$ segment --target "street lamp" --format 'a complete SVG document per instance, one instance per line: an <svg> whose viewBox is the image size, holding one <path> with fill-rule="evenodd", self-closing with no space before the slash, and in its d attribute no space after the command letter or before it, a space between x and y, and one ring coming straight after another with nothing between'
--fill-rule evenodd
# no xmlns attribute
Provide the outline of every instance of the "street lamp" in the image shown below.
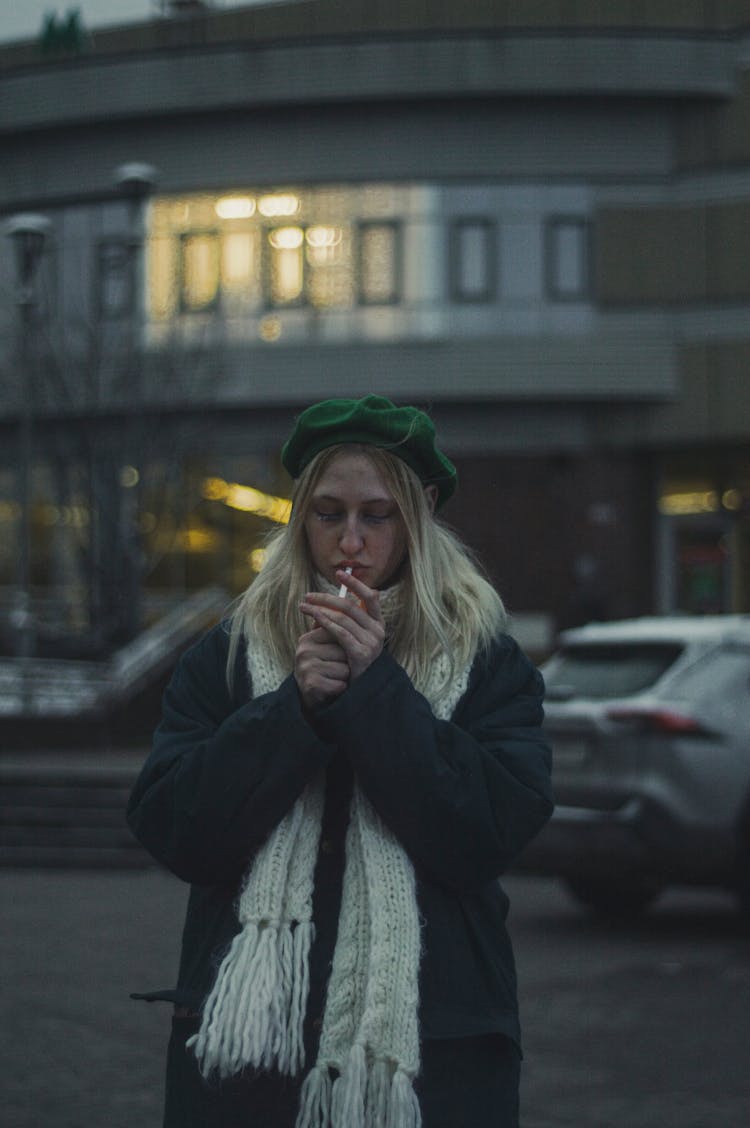
<svg viewBox="0 0 750 1128"><path fill-rule="evenodd" d="M128 230L126 239L128 280L131 300L128 353L129 368L133 369L137 351L136 346L142 327L139 314L143 283L144 205L155 189L157 173L155 167L145 162L128 162L118 166L114 171L113 177L115 184L128 206Z"/></svg>
<svg viewBox="0 0 750 1128"><path fill-rule="evenodd" d="M127 259L131 300L127 338L127 374L130 404L127 434L128 443L136 448L129 451L131 461L138 462L143 443L139 441L142 424L143 394L145 386L141 340L143 329L143 300L145 281L144 252L145 235L144 222L144 206L155 190L157 175L155 167L145 162L127 162L114 169L114 181L128 207ZM141 536L138 524L139 491L132 488L138 481L125 481L121 469L118 485L120 490L118 546L121 550L118 565L124 570L119 586L124 602L121 623L128 638L141 628L142 573L141 556Z"/></svg>
<svg viewBox="0 0 750 1128"><path fill-rule="evenodd" d="M153 192L156 181L156 169L152 165L142 162L127 162L120 165L115 169L114 178L116 184L124 194L141 201Z"/></svg>
<svg viewBox="0 0 750 1128"><path fill-rule="evenodd" d="M34 629L31 602L31 496L32 492L34 383L32 369L33 314L36 301L34 282L52 227L51 221L46 216L30 213L23 213L9 218L4 225L5 234L13 241L16 263L16 299L19 310L19 372L23 382L19 418L19 496L21 523L18 562L18 597L12 620L18 632L17 651L22 661L23 696L25 701L29 691L26 664L34 652Z"/></svg>
<svg viewBox="0 0 750 1128"><path fill-rule="evenodd" d="M5 233L13 242L16 259L16 273L19 304L33 301L33 281L52 225L50 220L45 216L33 213L24 213L9 217L4 226Z"/></svg>

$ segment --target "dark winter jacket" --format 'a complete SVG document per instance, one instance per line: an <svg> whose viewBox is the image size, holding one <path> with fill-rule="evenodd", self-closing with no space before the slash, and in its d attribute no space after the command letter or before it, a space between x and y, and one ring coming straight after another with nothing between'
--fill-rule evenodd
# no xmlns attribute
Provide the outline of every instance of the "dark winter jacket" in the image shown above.
<svg viewBox="0 0 750 1128"><path fill-rule="evenodd" d="M424 925L420 988L422 1037L443 1038L498 1032L519 1040L513 955L505 926L508 901L496 879L551 816L550 753L541 735L543 680L512 639L504 635L474 664L469 684L450 721L440 721L387 650L338 699L311 717L304 710L292 675L275 691L252 700L243 655L237 663L231 692L225 674L229 640L225 624L217 626L183 656L166 691L162 721L127 808L132 831L157 860L191 885L177 987L145 995L199 1009L212 983L217 964L239 926L234 909L240 881L258 847L318 772L327 768L326 805L315 882L314 917L317 935L311 959L311 1011L320 1014L336 933L349 802L353 775L404 847L416 868L419 907Z"/></svg>

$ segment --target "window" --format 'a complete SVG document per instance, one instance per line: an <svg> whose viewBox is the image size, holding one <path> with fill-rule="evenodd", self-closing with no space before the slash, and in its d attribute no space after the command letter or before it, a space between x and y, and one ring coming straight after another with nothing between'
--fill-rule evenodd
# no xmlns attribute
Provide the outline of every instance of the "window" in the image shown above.
<svg viewBox="0 0 750 1128"><path fill-rule="evenodd" d="M588 298L590 291L590 242L589 225L586 218L560 216L551 218L547 223L545 245L546 283L548 296L555 301L574 301Z"/></svg>
<svg viewBox="0 0 750 1128"><path fill-rule="evenodd" d="M182 235L180 247L180 306L183 311L195 312L209 310L216 304L219 292L220 262L220 241L217 232L197 232Z"/></svg>
<svg viewBox="0 0 750 1128"><path fill-rule="evenodd" d="M261 232L259 228L240 228L223 233L221 240L220 286L223 305L229 313L259 306L261 296Z"/></svg>
<svg viewBox="0 0 750 1128"><path fill-rule="evenodd" d="M545 681L550 700L578 697L597 699L626 697L652 688L683 651L677 643L633 643L611 644L602 643L587 645L573 645L562 648L544 667Z"/></svg>
<svg viewBox="0 0 750 1128"><path fill-rule="evenodd" d="M394 222L366 222L359 226L359 303L365 305L394 304L399 301L401 288L400 279L401 270L400 253L400 225Z"/></svg>
<svg viewBox="0 0 750 1128"><path fill-rule="evenodd" d="M97 249L97 286L96 303L101 317L105 319L115 319L129 317L133 312L134 295L133 260L132 249L126 239L107 239L100 242Z"/></svg>
<svg viewBox="0 0 750 1128"><path fill-rule="evenodd" d="M156 199L151 206L147 250L148 306L151 319L164 322L176 316L220 309L227 317L306 307L322 311L397 303L402 293L402 237L400 220L395 213L403 208L403 190L394 186L354 185L237 193L221 196L199 195Z"/></svg>
<svg viewBox="0 0 750 1128"><path fill-rule="evenodd" d="M495 223L487 219L466 218L454 222L451 227L449 246L450 261L449 270L452 299L457 302L478 303L491 301L495 297L497 284L497 244Z"/></svg>
<svg viewBox="0 0 750 1128"><path fill-rule="evenodd" d="M317 309L344 308L353 305L353 234L351 226L346 224L317 223L309 225L290 225L272 228L265 233L266 263L265 303L275 309L296 305L310 305Z"/></svg>

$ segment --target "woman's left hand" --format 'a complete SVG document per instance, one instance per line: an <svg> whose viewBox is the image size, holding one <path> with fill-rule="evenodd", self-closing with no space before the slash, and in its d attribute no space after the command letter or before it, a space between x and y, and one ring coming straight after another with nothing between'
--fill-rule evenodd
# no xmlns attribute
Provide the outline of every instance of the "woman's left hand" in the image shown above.
<svg viewBox="0 0 750 1128"><path fill-rule="evenodd" d="M353 576L342 572L337 572L337 578L357 599L318 592L307 593L300 605L300 610L315 621L318 626L325 628L345 652L350 670L350 680L354 679L366 670L382 652L385 639L385 627L380 606L378 591L370 588Z"/></svg>

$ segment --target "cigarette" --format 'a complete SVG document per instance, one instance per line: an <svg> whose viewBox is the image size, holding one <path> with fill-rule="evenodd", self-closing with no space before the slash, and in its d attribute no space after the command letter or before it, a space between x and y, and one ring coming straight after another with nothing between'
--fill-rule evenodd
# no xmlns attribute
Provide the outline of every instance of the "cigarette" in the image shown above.
<svg viewBox="0 0 750 1128"><path fill-rule="evenodd" d="M347 587L343 582L339 588L338 595L341 598L345 598L349 589ZM352 574L352 566L347 566L344 571L348 575Z"/></svg>

